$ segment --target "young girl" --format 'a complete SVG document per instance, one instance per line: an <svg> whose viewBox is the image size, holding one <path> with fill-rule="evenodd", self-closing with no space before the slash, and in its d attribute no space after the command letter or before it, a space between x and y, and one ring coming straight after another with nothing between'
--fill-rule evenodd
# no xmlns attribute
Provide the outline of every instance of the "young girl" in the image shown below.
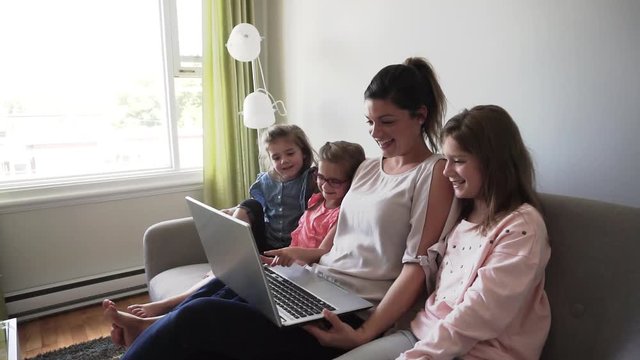
<svg viewBox="0 0 640 360"><path fill-rule="evenodd" d="M285 247L291 243L291 232L295 229L311 195L316 190L312 180L315 168L311 166L315 163L314 152L305 133L298 126L290 124L275 125L266 130L262 137L262 141L265 147L264 152L269 158L271 169L258 175L256 182L251 186L249 191L251 199L246 200L235 207L223 210L228 214L232 215L251 224L254 237L260 252L267 250Z"/></svg>
<svg viewBox="0 0 640 360"><path fill-rule="evenodd" d="M306 263L317 262L319 258L331 249L341 203L349 188L352 179L359 165L366 159L363 148L358 144L342 141L335 142L328 142L320 148L318 168L316 176L317 185L321 192L313 195L309 201L307 210L302 216L296 229L291 234L292 239L290 247L267 251L263 254L271 257L262 260L272 265L282 265L289 266L296 260Z"/></svg>
<svg viewBox="0 0 640 360"><path fill-rule="evenodd" d="M333 246L333 237L341 203L350 186L351 181L358 167L365 159L364 149L358 144L344 141L327 142L320 148L317 178L317 186L322 191L311 196L308 208L300 219L298 227L291 233L292 241L290 247L265 252L269 257L263 256L263 261L272 265L290 265L296 260L308 263L315 262ZM133 329L144 329L162 315L168 312L198 290L206 282L200 282L185 292L174 297L159 301L140 305L136 304L127 307L132 316L117 311L114 303L108 299L103 301L106 315L114 322L126 322ZM128 339L133 334L126 334L115 328L112 334L113 341L122 345L130 343Z"/></svg>
<svg viewBox="0 0 640 360"><path fill-rule="evenodd" d="M544 288L545 268L550 256L550 247L545 226L534 189L534 172L530 156L522 141L518 128L507 112L498 106L486 105L466 110L449 120L443 129L443 150L448 162L443 173L452 183L456 197L463 200L463 209L458 223L443 242L436 244L431 250L443 255L436 273L435 290L428 299L424 308L411 323L411 331L397 333L373 342L344 355L341 359L394 359L430 359L539 359L550 325L550 308Z"/></svg>
<svg viewBox="0 0 640 360"><path fill-rule="evenodd" d="M291 241L291 233L296 227L301 216L305 210L307 202L316 189L313 179L315 172L315 159L314 152L305 133L300 127L290 124L280 124L268 128L261 137L265 148L262 154L268 156L271 169L266 172L260 173L249 191L251 198L244 201L235 207L222 210L226 213L251 224L253 236L260 252L271 249L281 248L289 245ZM144 304L133 304L126 309L132 314L141 317L153 317L165 314L210 280L213 272L207 272L202 280L181 294L161 300ZM111 304L110 300L105 300L105 304Z"/></svg>

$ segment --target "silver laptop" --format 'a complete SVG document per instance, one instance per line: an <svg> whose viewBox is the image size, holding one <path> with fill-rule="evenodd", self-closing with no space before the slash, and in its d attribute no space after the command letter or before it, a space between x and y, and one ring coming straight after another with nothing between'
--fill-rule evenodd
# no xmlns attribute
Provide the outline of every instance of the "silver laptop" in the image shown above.
<svg viewBox="0 0 640 360"><path fill-rule="evenodd" d="M323 318L321 312L324 307L339 314L370 308L373 304L320 277L305 267L296 264L290 267L268 266L261 263L256 245L249 225L242 221L189 197L185 197L193 218L209 263L215 276L221 280L249 303L279 326L289 326Z"/></svg>

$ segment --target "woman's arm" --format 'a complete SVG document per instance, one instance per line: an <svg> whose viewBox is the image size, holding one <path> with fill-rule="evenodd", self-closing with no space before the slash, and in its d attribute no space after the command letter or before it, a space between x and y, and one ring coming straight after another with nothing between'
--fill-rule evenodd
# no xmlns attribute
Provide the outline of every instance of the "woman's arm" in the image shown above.
<svg viewBox="0 0 640 360"><path fill-rule="evenodd" d="M375 338L392 326L401 316L413 306L424 288L425 273L417 263L405 263L400 273L372 314L361 327L355 330L340 320L336 315L326 311L324 316L332 325L331 329L325 330L312 325L305 327L312 334L324 345L346 349L350 349L365 343ZM434 166L430 189L425 221L417 255L425 255L427 248L437 242L445 226L453 200L453 190L449 180L442 175L445 163L442 159Z"/></svg>

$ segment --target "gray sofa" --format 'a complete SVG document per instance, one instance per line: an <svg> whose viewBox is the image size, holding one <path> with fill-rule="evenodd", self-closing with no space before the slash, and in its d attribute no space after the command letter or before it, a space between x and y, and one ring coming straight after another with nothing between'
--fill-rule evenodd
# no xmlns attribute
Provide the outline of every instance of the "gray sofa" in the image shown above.
<svg viewBox="0 0 640 360"><path fill-rule="evenodd" d="M542 359L640 359L640 209L590 200L541 193L542 201L552 248L552 257L547 269L546 288L551 303L552 315L551 330L543 354ZM149 293L152 300L158 300L184 291L198 281L209 268L193 223L189 217L159 223L150 227L144 235L144 254Z"/></svg>

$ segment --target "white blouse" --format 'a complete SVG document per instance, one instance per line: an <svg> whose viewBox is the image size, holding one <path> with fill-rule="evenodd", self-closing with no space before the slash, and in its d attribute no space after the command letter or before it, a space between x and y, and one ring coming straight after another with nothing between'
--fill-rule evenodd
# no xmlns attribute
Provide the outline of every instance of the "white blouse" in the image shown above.
<svg viewBox="0 0 640 360"><path fill-rule="evenodd" d="M404 263L417 261L417 250L422 237L434 165L441 159L442 155L432 155L414 168L400 174L386 174L382 169L382 159L366 159L357 170L350 189L342 202L333 248L313 266L315 271L364 298L377 304L383 297L401 271ZM444 234L450 229L445 229Z"/></svg>

